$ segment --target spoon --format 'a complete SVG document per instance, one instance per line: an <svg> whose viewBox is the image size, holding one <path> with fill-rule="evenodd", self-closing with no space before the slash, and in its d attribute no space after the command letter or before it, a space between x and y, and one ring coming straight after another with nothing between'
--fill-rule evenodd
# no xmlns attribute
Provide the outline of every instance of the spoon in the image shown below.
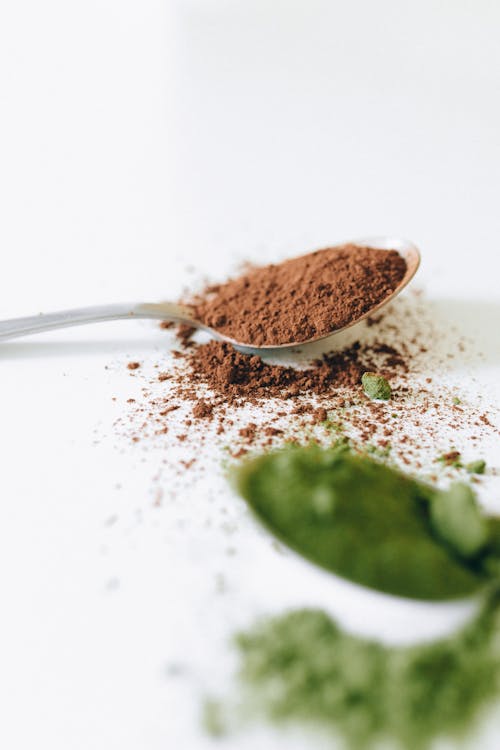
<svg viewBox="0 0 500 750"><path fill-rule="evenodd" d="M242 350L279 349L310 343L340 332L369 316L391 301L410 281L417 271L420 261L420 253L416 246L406 240L390 237L380 237L351 241L349 244L366 246L384 250L396 250L405 259L407 267L405 274L396 288L391 294L369 310L346 325L327 334L315 337L307 341L289 342L279 345L265 345L258 347L253 346L248 342L238 342L207 326L193 317L192 309L185 305L169 302L102 305L0 321L0 341L55 329L103 321L141 318L162 320L185 324L192 327L204 330L216 339L228 342Z"/></svg>

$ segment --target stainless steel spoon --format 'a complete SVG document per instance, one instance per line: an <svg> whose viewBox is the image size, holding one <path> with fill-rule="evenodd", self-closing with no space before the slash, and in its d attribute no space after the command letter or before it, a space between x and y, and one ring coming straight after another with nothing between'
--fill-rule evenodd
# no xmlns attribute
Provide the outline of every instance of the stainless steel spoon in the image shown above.
<svg viewBox="0 0 500 750"><path fill-rule="evenodd" d="M325 335L319 336L308 341L293 342L277 345L252 346L251 342L238 342L195 319L191 309L184 305L167 302L155 303L115 304L90 307L0 321L0 341L55 329L103 321L123 319L146 318L183 323L206 331L217 339L229 342L241 349L280 349L310 343L338 333L374 313L393 299L406 286L416 273L420 262L420 252L414 244L402 239L390 237L377 237L352 241L348 244L360 245L387 250L397 250L406 261L407 269L403 278L391 295L365 313L342 328L336 329Z"/></svg>

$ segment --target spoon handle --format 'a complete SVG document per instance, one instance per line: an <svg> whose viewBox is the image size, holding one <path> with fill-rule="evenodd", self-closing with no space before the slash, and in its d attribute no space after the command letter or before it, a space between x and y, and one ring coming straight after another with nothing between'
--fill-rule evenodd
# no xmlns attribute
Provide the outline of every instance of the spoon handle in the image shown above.
<svg viewBox="0 0 500 750"><path fill-rule="evenodd" d="M189 309L183 306L172 303L162 303L154 304L150 303L130 304L119 304L103 305L70 310L0 321L0 341L55 329L98 322L122 319L145 318L167 320L195 325Z"/></svg>

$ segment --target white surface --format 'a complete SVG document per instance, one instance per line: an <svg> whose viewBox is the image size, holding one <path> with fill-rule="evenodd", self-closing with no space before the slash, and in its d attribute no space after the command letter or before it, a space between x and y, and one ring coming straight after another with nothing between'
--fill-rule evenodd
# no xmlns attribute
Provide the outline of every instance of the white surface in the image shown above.
<svg viewBox="0 0 500 750"><path fill-rule="evenodd" d="M458 320L498 337L500 252L500 61L498 4L491 2L236 2L20 2L0 7L0 317L102 302L175 296L192 277L187 265L220 276L239 259L269 260L353 236L392 234L411 237L425 253L421 277L430 294ZM206 686L223 684L231 665L226 639L233 627L247 624L261 607L254 566L268 576L277 559L236 498L226 502L224 483L207 459L207 472L179 496L170 491L176 479L162 474L163 505L154 505L160 456L117 435L112 425L139 384L123 366L131 358L158 362L165 339L153 325L126 322L68 331L7 345L0 350L2 439L0 526L0 589L2 593L0 656L0 746L13 750L115 750L211 747L198 728L199 699ZM303 740L262 729L230 741L231 748L303 748ZM499 358L494 347L479 375L498 393ZM494 728L478 742L482 749L499 747ZM301 598L284 591L283 602Z"/></svg>

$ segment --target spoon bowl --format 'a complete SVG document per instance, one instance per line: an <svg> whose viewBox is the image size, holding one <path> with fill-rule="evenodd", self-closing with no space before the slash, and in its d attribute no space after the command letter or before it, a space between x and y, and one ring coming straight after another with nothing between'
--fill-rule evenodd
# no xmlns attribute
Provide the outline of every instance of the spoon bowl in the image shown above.
<svg viewBox="0 0 500 750"><path fill-rule="evenodd" d="M204 329L210 331L214 337L228 342L242 351L258 352L260 350L269 350L288 349L313 343L336 335L355 325L361 321L371 316L389 303L408 285L415 275L419 267L421 258L419 249L411 242L402 238L390 237L370 237L339 243L339 247L348 244L383 250L396 250L406 262L406 271L402 279L392 293L361 315L355 318L345 325L307 340L291 342L280 344L269 344L257 346L242 342L238 342L211 329Z"/></svg>
<svg viewBox="0 0 500 750"><path fill-rule="evenodd" d="M412 243L404 239L391 237L375 237L351 241L350 244L384 250L396 250L406 261L406 271L401 281L393 292L376 305L344 326L306 341L292 341L281 344L255 346L248 342L241 342L224 335L195 318L192 310L189 306L170 302L153 303L115 304L83 308L0 321L0 341L55 329L97 322L124 319L144 318L180 323L208 332L213 338L230 343L242 351L258 352L262 350L271 350L292 348L321 340L341 332L373 314L391 301L404 289L414 276L420 264L420 254L418 248Z"/></svg>

